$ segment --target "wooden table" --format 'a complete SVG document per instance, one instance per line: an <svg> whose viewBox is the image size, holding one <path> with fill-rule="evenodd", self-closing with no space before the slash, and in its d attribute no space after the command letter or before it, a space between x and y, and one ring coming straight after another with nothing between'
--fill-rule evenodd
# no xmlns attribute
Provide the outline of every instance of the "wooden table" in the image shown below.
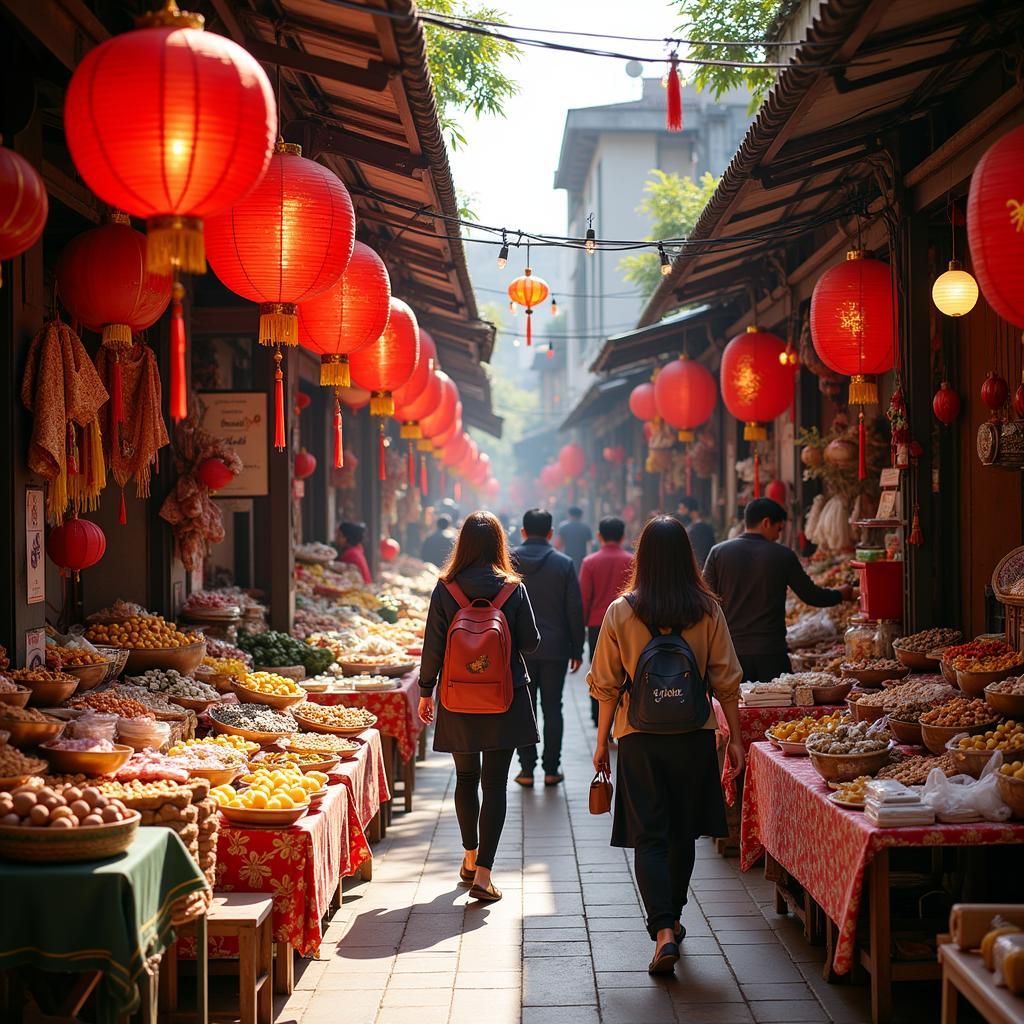
<svg viewBox="0 0 1024 1024"><path fill-rule="evenodd" d="M958 997L962 995L989 1024L1020 1024L1024 1019L1024 998L1012 994L1005 988L996 986L991 972L986 969L979 953L959 950L954 943L940 944L938 955L942 970L942 1007L941 1024L956 1024L958 1017Z"/></svg>

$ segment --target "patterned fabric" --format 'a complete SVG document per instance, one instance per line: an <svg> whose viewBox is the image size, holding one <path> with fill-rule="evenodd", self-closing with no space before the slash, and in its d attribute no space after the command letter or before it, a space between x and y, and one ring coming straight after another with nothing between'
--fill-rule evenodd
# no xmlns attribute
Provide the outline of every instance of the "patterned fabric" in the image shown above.
<svg viewBox="0 0 1024 1024"><path fill-rule="evenodd" d="M880 849L903 846L965 846L1024 843L1024 825L1005 823L940 824L897 828L877 828L861 812L839 808L827 800L828 788L807 758L785 756L765 743L756 743L750 748L744 785L741 836L741 870L749 870L766 851L803 886L840 930L833 963L836 973L846 974L852 966L865 869Z"/></svg>
<svg viewBox="0 0 1024 1024"><path fill-rule="evenodd" d="M363 742L357 757L343 761L332 771L332 777L338 776L349 791L352 823L363 833L379 810L382 803L388 801L390 797L379 729L370 729L361 734L360 738ZM354 870L363 863L361 859Z"/></svg>
<svg viewBox="0 0 1024 1024"><path fill-rule="evenodd" d="M353 693L313 693L308 696L309 701L324 705L340 705L365 708L378 717L376 728L381 732L395 739L401 761L406 762L413 757L419 736L424 727L418 716L419 691L418 686L418 672L414 671L401 678L399 687L390 691Z"/></svg>

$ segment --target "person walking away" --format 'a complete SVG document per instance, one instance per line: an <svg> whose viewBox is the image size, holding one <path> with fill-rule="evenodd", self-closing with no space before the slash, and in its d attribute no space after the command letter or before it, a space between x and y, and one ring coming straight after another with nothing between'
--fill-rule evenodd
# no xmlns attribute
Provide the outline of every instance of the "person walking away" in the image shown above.
<svg viewBox="0 0 1024 1024"><path fill-rule="evenodd" d="M468 515L431 596L426 620L420 669L419 717L425 724L437 719L432 749L453 754L456 770L455 808L465 852L459 878L472 885L469 896L488 903L501 899L502 893L491 882L491 873L505 819L508 775L515 748L538 742L537 726L528 688L529 678L523 655L534 652L540 640L527 591L513 567L501 525L491 513L479 511ZM445 695L459 686L442 687L440 704L435 702L434 693L439 680L469 684L493 665L484 664L487 654L460 665L454 655L460 644L453 638L449 644L449 628L467 604L482 600L497 605L507 625L507 664L499 666L510 673L511 702L505 711L469 712L446 708Z"/></svg>
<svg viewBox="0 0 1024 1024"><path fill-rule="evenodd" d="M830 607L853 598L853 588L828 589L819 587L809 578L793 549L777 543L788 516L783 506L768 498L757 498L747 504L744 515L745 530L735 538L715 545L708 556L704 569L704 578L711 591L719 596L746 681L767 681L791 670L786 641L786 598L789 587L806 604L817 607Z"/></svg>
<svg viewBox="0 0 1024 1024"><path fill-rule="evenodd" d="M336 541L339 548L338 562L354 565L358 570L364 584L371 584L373 580L366 557L363 543L365 536L366 528L365 524L347 521L343 521L339 526L336 536Z"/></svg>
<svg viewBox="0 0 1024 1024"><path fill-rule="evenodd" d="M558 525L556 547L571 559L578 575L584 557L588 552L590 543L593 539L593 534L589 525L583 522L583 512L579 507L573 506L568 509L568 518Z"/></svg>
<svg viewBox="0 0 1024 1024"><path fill-rule="evenodd" d="M699 503L696 498L685 494L680 500L680 505L686 509L689 521L686 526L697 563L699 567L703 567L711 550L715 543L715 532L713 527L703 519Z"/></svg>
<svg viewBox="0 0 1024 1024"><path fill-rule="evenodd" d="M423 561L438 566L444 565L450 554L455 542L455 532L451 528L451 520L445 515L440 515L436 518L434 531L423 541L420 552L420 556Z"/></svg>
<svg viewBox="0 0 1024 1024"><path fill-rule="evenodd" d="M588 678L591 693L600 703L600 717L593 763L597 772L609 772L609 737L613 727L618 749L611 846L633 848L636 879L644 903L648 932L657 945L648 969L651 974L672 973L685 932L680 920L695 859L695 839L700 836L726 836L727 829L715 742L716 719L711 704L712 693L720 702L730 727L729 754L735 775L742 770L745 755L739 737L738 695L742 673L721 607L699 572L685 528L671 515L660 515L647 522L639 539L627 593L608 606Z"/></svg>
<svg viewBox="0 0 1024 1024"><path fill-rule="evenodd" d="M545 786L555 786L563 780L560 763L564 727L562 701L567 668L575 674L582 662L584 631L582 601L579 584L572 559L551 547L552 517L546 510L532 509L523 514L522 543L514 552L516 566L520 571L533 608L541 638L540 644L526 659L535 713L539 692L543 723L543 747L542 762ZM521 769L515 780L520 786L533 787L537 758L536 743L522 745L518 751Z"/></svg>
<svg viewBox="0 0 1024 1024"><path fill-rule="evenodd" d="M579 578L587 636L589 658L593 661L601 625L608 607L622 592L628 582L633 557L621 547L626 527L622 519L606 516L598 525L600 549L584 558ZM598 701L590 697L591 715L594 726L598 724Z"/></svg>

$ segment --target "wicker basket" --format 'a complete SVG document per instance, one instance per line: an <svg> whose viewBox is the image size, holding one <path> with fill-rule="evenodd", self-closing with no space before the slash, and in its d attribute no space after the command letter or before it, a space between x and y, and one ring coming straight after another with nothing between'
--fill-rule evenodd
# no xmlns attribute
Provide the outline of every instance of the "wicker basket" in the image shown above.
<svg viewBox="0 0 1024 1024"><path fill-rule="evenodd" d="M133 812L129 818L120 822L95 826L80 826L70 829L37 828L16 826L0 826L0 856L15 860L55 863L77 862L106 859L128 850L134 840L142 816L137 812Z"/></svg>

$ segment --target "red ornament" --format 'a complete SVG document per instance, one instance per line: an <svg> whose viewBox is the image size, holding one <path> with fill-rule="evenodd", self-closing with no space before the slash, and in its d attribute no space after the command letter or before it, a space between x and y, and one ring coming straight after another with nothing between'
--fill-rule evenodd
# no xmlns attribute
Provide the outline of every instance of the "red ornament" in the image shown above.
<svg viewBox="0 0 1024 1024"><path fill-rule="evenodd" d="M650 421L656 419L658 414L655 396L654 384L650 382L644 382L634 388L629 397L629 408L634 417L642 421Z"/></svg>
<svg viewBox="0 0 1024 1024"><path fill-rule="evenodd" d="M1020 418L1024 418L1024 380L1015 390L1012 402L1014 410Z"/></svg>
<svg viewBox="0 0 1024 1024"><path fill-rule="evenodd" d="M0 146L0 261L15 258L31 248L41 237L48 215L48 198L42 178L32 165L13 150Z"/></svg>
<svg viewBox="0 0 1024 1024"><path fill-rule="evenodd" d="M552 463L542 468L540 475L540 480L543 486L549 490L554 490L561 486L565 481L565 476L563 471L559 465Z"/></svg>
<svg viewBox="0 0 1024 1024"><path fill-rule="evenodd" d="M626 454L624 446L609 446L604 448L602 452L603 458L608 462L614 465L619 465L625 460Z"/></svg>
<svg viewBox="0 0 1024 1024"><path fill-rule="evenodd" d="M381 560L385 562L392 562L400 553L401 549L399 543L391 537L383 537L380 541L379 548Z"/></svg>
<svg viewBox="0 0 1024 1024"><path fill-rule="evenodd" d="M50 530L46 544L47 552L52 561L61 569L61 576L71 572L76 579L81 570L88 568L97 563L104 555L106 544L105 535L100 527L92 521L75 517Z"/></svg>
<svg viewBox="0 0 1024 1024"><path fill-rule="evenodd" d="M459 404L457 387L443 371L436 371L435 376L439 383L440 393L438 402L434 409L420 419L420 427L423 437L420 446L422 450L428 450L434 447L433 442L449 431L455 421L457 405Z"/></svg>
<svg viewBox="0 0 1024 1024"><path fill-rule="evenodd" d="M544 279L534 276L530 267L525 267L524 275L516 278L509 284L507 291L511 303L523 306L526 316L526 346L532 345L532 320L533 308L543 303L549 295L549 288L547 283Z"/></svg>
<svg viewBox="0 0 1024 1024"><path fill-rule="evenodd" d="M442 432L436 435L432 440L435 452L439 454L443 449L447 447L456 436L462 432L463 428L462 414L463 412L463 403L457 400L453 417L448 427Z"/></svg>
<svg viewBox="0 0 1024 1024"><path fill-rule="evenodd" d="M577 444L567 444L561 448L558 458L559 465L567 478L579 477L584 471L586 467L586 458L584 450Z"/></svg>
<svg viewBox="0 0 1024 1024"><path fill-rule="evenodd" d="M221 458L211 457L200 462L196 469L196 476L199 482L212 493L222 489L234 480L235 474Z"/></svg>
<svg viewBox="0 0 1024 1024"><path fill-rule="evenodd" d="M353 353L350 360L352 378L355 383L371 391L370 411L373 416L391 416L394 412L393 392L407 383L413 374L419 359L419 332L417 320L411 308L400 299L392 297L390 303L390 315L386 329L377 339Z"/></svg>
<svg viewBox="0 0 1024 1024"><path fill-rule="evenodd" d="M296 398L296 413L300 413L310 406L312 401L311 397L307 392L299 391Z"/></svg>
<svg viewBox="0 0 1024 1024"><path fill-rule="evenodd" d="M778 336L751 326L745 333L737 336L730 341L723 352L720 372L723 401L730 414L745 423L744 438L749 441L765 440L767 436L766 424L780 416L789 406L793 397L794 366L780 362L779 355L785 351L785 343Z"/></svg>
<svg viewBox="0 0 1024 1024"><path fill-rule="evenodd" d="M1008 395L1008 385L1005 379L993 371L989 371L981 388L981 397L983 402L994 413L998 413L1005 405Z"/></svg>
<svg viewBox="0 0 1024 1024"><path fill-rule="evenodd" d="M666 112L666 130L670 132L682 132L683 125L681 83L678 68L678 61L674 51L671 56L669 69L666 80L667 99Z"/></svg>
<svg viewBox="0 0 1024 1024"><path fill-rule="evenodd" d="M401 424L400 435L403 439L417 440L423 436L418 421L421 417L419 399L424 396L430 387L436 361L436 346L431 335L421 327L418 332L419 338L419 355L412 375L407 383L393 393L393 399L395 407L394 416ZM434 400L435 404L440 391L438 384ZM425 407L423 416L430 407Z"/></svg>
<svg viewBox="0 0 1024 1024"><path fill-rule="evenodd" d="M358 411L366 407L370 401L370 394L367 390L357 387L336 388L336 393L339 401L354 411Z"/></svg>
<svg viewBox="0 0 1024 1024"><path fill-rule="evenodd" d="M684 355L662 368L654 382L655 405L658 413L663 420L679 431L679 441L692 442L695 438L694 431L709 419L714 409L717 398L717 390L714 378L702 364L690 359Z"/></svg>
<svg viewBox="0 0 1024 1024"><path fill-rule="evenodd" d="M892 370L894 363L893 282L892 271L888 264L866 257L861 250L848 251L846 261L827 270L815 285L811 298L810 323L813 346L822 362L831 370L851 377L849 402L856 405L875 404L878 400L877 385L872 377Z"/></svg>
<svg viewBox="0 0 1024 1024"><path fill-rule="evenodd" d="M375 251L360 241L356 241L347 268L338 281L317 296L301 303L298 309L299 343L321 357L320 385L327 387L350 387L349 355L375 341L386 330L390 313L391 287L386 267Z"/></svg>
<svg viewBox="0 0 1024 1024"><path fill-rule="evenodd" d="M779 504L785 507L787 500L787 488L785 482L774 478L765 488L765 497L775 501Z"/></svg>
<svg viewBox="0 0 1024 1024"><path fill-rule="evenodd" d="M948 383L943 381L933 397L933 412L937 419L945 425L951 425L958 417L960 410L960 400L956 391L952 389Z"/></svg>
<svg viewBox="0 0 1024 1024"><path fill-rule="evenodd" d="M218 34L202 32L203 17L179 11L170 1L162 11L137 18L137 30L108 39L85 54L75 70L66 93L63 123L72 160L88 186L107 204L147 219L149 268L167 274L173 267L196 273L205 272L202 219L218 213L238 202L264 177L270 159L278 116L270 83L258 62L242 47Z"/></svg>
<svg viewBox="0 0 1024 1024"><path fill-rule="evenodd" d="M442 450L442 461L447 468L454 468L461 465L464 459L470 452L468 436L461 432Z"/></svg>
<svg viewBox="0 0 1024 1024"><path fill-rule="evenodd" d="M317 459L303 447L295 456L294 463L294 475L296 479L303 480L309 477L315 472L317 465Z"/></svg>
<svg viewBox="0 0 1024 1024"><path fill-rule="evenodd" d="M967 207L967 227L974 272L981 290L989 304L1001 318L1024 329L1024 193L1021 189L1021 168L1024 157L1024 125L1010 131L993 144L980 159L972 175Z"/></svg>

